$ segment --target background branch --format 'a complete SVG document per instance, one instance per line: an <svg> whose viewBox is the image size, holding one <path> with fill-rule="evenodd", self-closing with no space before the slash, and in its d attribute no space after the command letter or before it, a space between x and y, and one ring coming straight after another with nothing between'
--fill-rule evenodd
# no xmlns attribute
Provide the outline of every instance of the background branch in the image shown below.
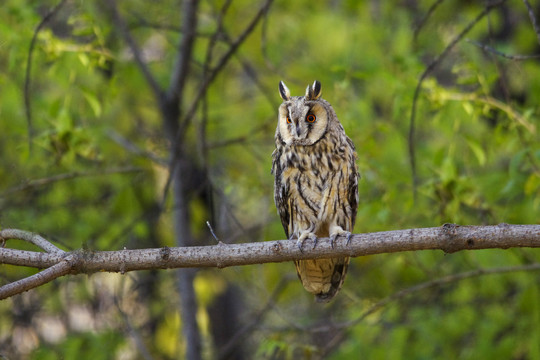
<svg viewBox="0 0 540 360"><path fill-rule="evenodd" d="M414 92L409 125L408 142L409 159L410 163L414 197L416 197L416 190L418 185L418 181L416 165L415 123L416 117L416 109L419 96L423 82L427 77L440 63L454 47L472 28L494 8L504 3L507 0L502 0L487 4L483 11L461 31L439 55L429 64L421 75Z"/></svg>
<svg viewBox="0 0 540 360"><path fill-rule="evenodd" d="M104 5L108 6L112 14L114 23L117 24L121 35L124 39L133 55L134 59L136 63L152 90L158 102L163 96L163 91L146 63L136 42L132 36L127 25L119 11L115 0L110 1L105 1Z"/></svg>
<svg viewBox="0 0 540 360"><path fill-rule="evenodd" d="M540 58L540 54L530 55L512 55L504 53L493 48L487 45L473 40L467 39L466 40L466 41L478 47L483 50L510 60L520 61Z"/></svg>
<svg viewBox="0 0 540 360"><path fill-rule="evenodd" d="M528 0L523 0L524 3L527 8L528 14L532 24L535 32L537 36L538 42L540 45L540 28L537 21L536 17L534 13L534 10L530 4Z"/></svg>
<svg viewBox="0 0 540 360"><path fill-rule="evenodd" d="M31 80L32 57L34 48L36 43L38 34L42 29L54 16L61 8L65 4L66 0L62 0L46 14L36 28L33 34L29 48L28 52L25 76L24 91L24 95L25 111L28 129L28 139L29 149L32 149L33 127L32 123L31 100L30 90Z"/></svg>

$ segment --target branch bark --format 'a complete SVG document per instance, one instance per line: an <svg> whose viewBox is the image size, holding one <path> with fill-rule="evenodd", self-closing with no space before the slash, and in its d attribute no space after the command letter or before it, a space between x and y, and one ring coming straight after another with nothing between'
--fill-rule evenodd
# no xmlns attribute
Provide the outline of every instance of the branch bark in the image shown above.
<svg viewBox="0 0 540 360"><path fill-rule="evenodd" d="M202 246L110 251L89 251L81 250L63 253L38 253L12 249L0 248L0 264L7 264L40 268L48 268L60 263L69 257L70 274L91 273L102 271L124 273L130 271L156 269L212 267L224 268L224 267L289 261L301 259L313 259L346 256L353 257L386 253L423 250L440 250L449 253L465 250L491 249L495 248L506 249L514 247L540 247L540 225L517 225L501 224L493 226L462 226L451 224L446 224L440 227L388 231L353 235L348 246L345 239L339 238L333 249L328 238L320 238L315 248L311 240L306 240L301 251L296 245L296 240L282 240L228 245L222 243L212 246ZM0 239L6 240L12 238L15 233L13 229L0 230ZM16 283L11 283L0 288L0 300L13 295L13 290L7 291L6 287ZM21 287L17 293L24 292L30 288ZM61 273L49 281L67 273Z"/></svg>

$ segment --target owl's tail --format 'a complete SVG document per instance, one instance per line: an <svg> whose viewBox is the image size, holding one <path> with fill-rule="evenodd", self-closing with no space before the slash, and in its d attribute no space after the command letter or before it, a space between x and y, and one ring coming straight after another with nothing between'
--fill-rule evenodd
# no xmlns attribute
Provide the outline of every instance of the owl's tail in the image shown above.
<svg viewBox="0 0 540 360"><path fill-rule="evenodd" d="M302 260L294 261L299 279L306 290L315 295L316 302L329 302L339 291L344 281L347 271L350 257L343 257L339 258L334 258L311 260Z"/></svg>

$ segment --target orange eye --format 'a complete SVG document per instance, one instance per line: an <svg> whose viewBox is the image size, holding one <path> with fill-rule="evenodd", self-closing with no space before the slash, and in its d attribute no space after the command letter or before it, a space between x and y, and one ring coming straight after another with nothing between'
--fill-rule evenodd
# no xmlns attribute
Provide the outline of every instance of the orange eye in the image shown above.
<svg viewBox="0 0 540 360"><path fill-rule="evenodd" d="M286 120L287 123L290 124L293 122L291 120L290 117L287 117Z"/></svg>
<svg viewBox="0 0 540 360"><path fill-rule="evenodd" d="M310 122L311 123L315 122L316 120L316 116L313 114L308 114L306 117L306 121Z"/></svg>

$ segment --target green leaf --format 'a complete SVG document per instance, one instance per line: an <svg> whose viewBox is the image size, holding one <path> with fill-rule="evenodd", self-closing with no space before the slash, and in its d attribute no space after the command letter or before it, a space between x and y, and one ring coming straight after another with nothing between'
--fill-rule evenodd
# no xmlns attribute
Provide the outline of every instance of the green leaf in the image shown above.
<svg viewBox="0 0 540 360"><path fill-rule="evenodd" d="M474 140L469 138L468 140L467 138L467 143L470 148L473 152L479 164L479 165L484 166L486 162L486 157L485 152L478 142Z"/></svg>
<svg viewBox="0 0 540 360"><path fill-rule="evenodd" d="M96 117L100 117L102 113L102 108L101 104L96 95L88 91L83 91L84 96L86 100L92 109L94 114Z"/></svg>

